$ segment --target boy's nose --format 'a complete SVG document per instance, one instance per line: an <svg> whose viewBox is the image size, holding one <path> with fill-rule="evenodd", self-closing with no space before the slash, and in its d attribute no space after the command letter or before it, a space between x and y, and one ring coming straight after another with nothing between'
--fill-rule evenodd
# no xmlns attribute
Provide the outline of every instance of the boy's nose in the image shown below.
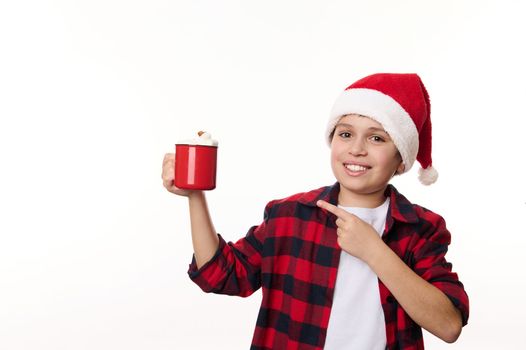
<svg viewBox="0 0 526 350"><path fill-rule="evenodd" d="M367 154L366 146L364 141L363 140L355 139L354 141L350 143L349 149L349 153L355 156L363 156Z"/></svg>

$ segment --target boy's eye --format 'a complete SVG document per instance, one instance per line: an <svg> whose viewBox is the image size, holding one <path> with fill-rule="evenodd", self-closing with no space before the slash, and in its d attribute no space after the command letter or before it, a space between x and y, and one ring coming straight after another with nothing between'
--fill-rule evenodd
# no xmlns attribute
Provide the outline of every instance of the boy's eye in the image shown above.
<svg viewBox="0 0 526 350"><path fill-rule="evenodd" d="M375 135L370 138L375 142L385 142L385 140L381 137L377 135Z"/></svg>
<svg viewBox="0 0 526 350"><path fill-rule="evenodd" d="M352 135L348 132L340 132L339 135L340 137L344 138L348 138Z"/></svg>

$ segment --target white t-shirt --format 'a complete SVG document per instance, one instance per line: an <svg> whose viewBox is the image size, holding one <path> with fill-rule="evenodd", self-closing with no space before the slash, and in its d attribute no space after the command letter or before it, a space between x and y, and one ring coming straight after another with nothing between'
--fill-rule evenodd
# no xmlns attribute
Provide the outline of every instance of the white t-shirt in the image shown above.
<svg viewBox="0 0 526 350"><path fill-rule="evenodd" d="M371 350L384 350L386 346L386 335L384 314L381 303L377 276L366 263L342 250L339 263L333 300L324 350L347 350L351 349L360 350L366 349ZM340 207L357 216L374 227L381 237L384 230L389 202L389 197L383 204L376 208Z"/></svg>

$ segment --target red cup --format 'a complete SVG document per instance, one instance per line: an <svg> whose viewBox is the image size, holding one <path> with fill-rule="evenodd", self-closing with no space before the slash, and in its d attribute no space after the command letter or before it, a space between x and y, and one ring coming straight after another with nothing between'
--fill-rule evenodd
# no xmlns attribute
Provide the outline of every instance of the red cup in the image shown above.
<svg viewBox="0 0 526 350"><path fill-rule="evenodd" d="M179 188L183 189L200 190L213 190L216 186L217 151L217 146L182 144L176 144L175 173L174 185Z"/></svg>

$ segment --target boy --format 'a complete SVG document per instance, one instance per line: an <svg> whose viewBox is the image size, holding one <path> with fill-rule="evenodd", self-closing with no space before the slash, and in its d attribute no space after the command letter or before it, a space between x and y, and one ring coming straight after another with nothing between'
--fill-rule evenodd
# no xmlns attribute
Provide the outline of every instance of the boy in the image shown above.
<svg viewBox="0 0 526 350"><path fill-rule="evenodd" d="M432 184L438 176L431 163L431 126L429 96L417 74L373 74L350 85L335 102L326 131L326 138L331 148L331 166L337 181L334 185L269 202L265 209L263 223L250 228L246 236L235 243L227 243L214 231L203 192L179 190L173 186L174 154L166 154L163 166L163 184L171 192L188 197L194 249L195 254L189 270L189 277L205 291L246 297L261 287L263 297L250 349L423 349L422 327L447 342L454 342L467 322L469 311L468 298L460 281L445 258L450 239L444 220L438 215L422 207L412 204L388 182L395 175L407 172L416 159L421 163L420 180L425 184Z"/></svg>

